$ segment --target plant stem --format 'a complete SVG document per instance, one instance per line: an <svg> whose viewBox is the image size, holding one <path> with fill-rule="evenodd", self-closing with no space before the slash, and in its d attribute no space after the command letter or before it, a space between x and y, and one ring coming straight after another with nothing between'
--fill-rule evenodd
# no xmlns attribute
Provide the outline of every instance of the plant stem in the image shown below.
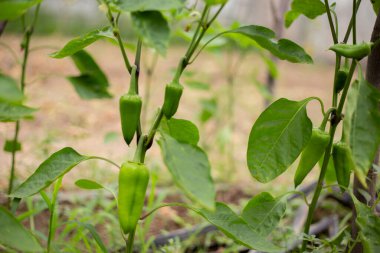
<svg viewBox="0 0 380 253"><path fill-rule="evenodd" d="M160 108L158 112L154 122L149 132L145 143L146 149L149 149L151 146L153 142L154 137L157 130L164 115L162 109Z"/></svg>
<svg viewBox="0 0 380 253"><path fill-rule="evenodd" d="M357 4L356 0L353 0L353 7L352 24L352 38L353 44L356 44L356 9L357 11L356 4Z"/></svg>
<svg viewBox="0 0 380 253"><path fill-rule="evenodd" d="M102 1L106 4L107 8L107 16L110 23L113 29L113 33L114 35L117 39L120 50L122 54L125 66L128 72L131 74L132 70L132 67L130 63L127 55L120 35L120 31L118 25L118 21L120 16L120 12L118 15L116 19L116 21L112 14L111 9L107 1Z"/></svg>
<svg viewBox="0 0 380 253"><path fill-rule="evenodd" d="M8 194L12 194L11 193L13 189L13 184L15 176L15 171L16 155L17 150L13 149L11 154L12 158L10 174L8 186ZM20 126L20 122L18 120L15 124L15 131L13 141L14 145L18 142L18 138ZM7 201L9 201L8 203L10 206L10 199Z"/></svg>
<svg viewBox="0 0 380 253"><path fill-rule="evenodd" d="M349 24L344 38L343 43L347 43L348 40L352 30L353 24L354 16L356 16L356 15L361 3L361 0L357 0L356 5L356 11L355 13L354 11Z"/></svg>
<svg viewBox="0 0 380 253"><path fill-rule="evenodd" d="M336 32L331 14L330 7L328 0L324 0L325 5L326 9L326 11L328 18L330 28L334 43L335 44L339 43L338 42L338 38Z"/></svg>
<svg viewBox="0 0 380 253"><path fill-rule="evenodd" d="M135 56L135 65L136 71L135 75L136 81L135 86L136 84L136 91L138 95L139 93L139 83L140 71L140 67L142 48L142 40L143 39L139 38L137 44L137 48ZM137 126L136 134L137 138L137 143L138 143L142 134L141 119L141 115Z"/></svg>
<svg viewBox="0 0 380 253"><path fill-rule="evenodd" d="M345 100L346 100L347 92L351 82L354 72L356 68L356 61L353 61L349 72L347 77L342 96L341 96L339 104L337 110L332 113L331 120L331 124L329 133L330 137L330 141L326 149L322 166L316 188L314 193L313 198L308 211L308 214L304 229L304 234L308 234L311 224L314 212L316 208L319 197L321 193L323 187L323 183L327 169L331 154L336 129L342 119L342 112ZM303 240L302 247L302 252L306 251L307 240Z"/></svg>
<svg viewBox="0 0 380 253"><path fill-rule="evenodd" d="M357 61L355 60L353 60L351 64L351 65L347 78L342 94L340 100L339 104L337 108L338 116L341 117L341 112L342 114L344 104L347 96L349 87L355 70L357 65Z"/></svg>
<svg viewBox="0 0 380 253"><path fill-rule="evenodd" d="M313 197L312 201L309 207L308 214L304 229L304 233L308 235L310 228L314 212L320 195L321 191L323 187L323 183L325 175L326 174L329 161L331 155L331 151L333 143L333 137L334 137L337 125L332 125L330 128L330 141L326 149L324 156L323 164L315 191ZM303 252L306 250L307 240L304 239L303 242L301 252Z"/></svg>
<svg viewBox="0 0 380 253"><path fill-rule="evenodd" d="M133 231L129 233L128 238L128 240L126 242L126 253L133 253L133 247L135 234L135 230L133 230Z"/></svg>
<svg viewBox="0 0 380 253"><path fill-rule="evenodd" d="M24 94L25 88L26 71L29 53L30 42L39 12L40 4L38 4L35 10L34 19L31 26L30 26L24 30L24 34L23 39L21 45L24 50L23 58L22 62L21 77L20 84L22 93ZM17 152L14 147L11 152L12 159L10 173L8 188L8 194L10 194L11 193L13 189L13 185L15 177L16 163L16 152ZM16 121L15 126L15 131L13 141L14 146L18 143L18 140L20 128L20 121ZM8 203L10 204L10 198Z"/></svg>
<svg viewBox="0 0 380 253"><path fill-rule="evenodd" d="M147 136L144 135L138 142L138 146L135 152L134 161L142 162L143 164L145 158L146 152L151 146L153 142L155 134L157 130L164 115L162 110L160 108ZM206 27L203 27L202 31L196 40L194 35L192 42L191 42L184 58L181 59L178 65L176 73L173 80L179 81L179 79L185 68L187 67L189 60L198 46L200 41L204 35L210 24L214 21L216 17L220 12L219 10L212 19L208 22ZM126 242L126 253L133 253L133 248L135 233L135 229L128 235L128 239ZM204 9L203 14L198 27L202 26L206 18L210 8L207 4ZM138 51L136 55L140 54ZM139 55L135 58L140 57Z"/></svg>
<svg viewBox="0 0 380 253"><path fill-rule="evenodd" d="M54 238L56 226L55 225L55 218L56 214L55 211L57 207L56 206L59 189L61 186L62 181L62 177L60 177L56 182L54 186L54 189L52 197L51 204L49 208L50 213L49 224L49 229L47 247L47 253L50 253L51 249L51 244Z"/></svg>

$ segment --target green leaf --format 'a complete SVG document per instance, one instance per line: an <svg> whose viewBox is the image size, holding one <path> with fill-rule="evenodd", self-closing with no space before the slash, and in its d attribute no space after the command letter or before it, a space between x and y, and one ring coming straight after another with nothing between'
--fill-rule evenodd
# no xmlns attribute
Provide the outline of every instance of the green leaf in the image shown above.
<svg viewBox="0 0 380 253"><path fill-rule="evenodd" d="M281 198L273 198L269 193L263 192L251 199L245 207L241 215L244 220L249 224L249 226L259 234L264 237L270 234L276 227L285 213L286 209L286 202Z"/></svg>
<svg viewBox="0 0 380 253"><path fill-rule="evenodd" d="M86 223L78 222L74 222L76 223L80 226L88 230L103 253L108 253L108 251L101 238L97 232L95 227L93 225Z"/></svg>
<svg viewBox="0 0 380 253"><path fill-rule="evenodd" d="M253 229L248 225L246 221L231 210L228 206L223 203L217 202L216 205L216 210L213 212L204 209L195 211L202 216L211 223L216 226L220 230L227 236L236 241L236 242L249 248L265 252L278 252L282 249L274 245L270 242L264 237L259 234Z"/></svg>
<svg viewBox="0 0 380 253"><path fill-rule="evenodd" d="M380 143L380 114L379 110L380 92L365 80L362 77L359 81L355 81L352 85L349 92L344 122L345 126L345 135L350 145L355 163L355 171L363 181L372 163Z"/></svg>
<svg viewBox="0 0 380 253"><path fill-rule="evenodd" d="M311 137L312 128L312 124L306 113L306 105L313 98L309 98L301 101L293 101L282 98L270 105L259 117L252 128L249 138L247 156L247 162L252 176L260 182L265 183L272 180L284 172L297 158Z"/></svg>
<svg viewBox="0 0 380 253"><path fill-rule="evenodd" d="M324 14L326 12L326 8L324 4L324 3L319 0L293 0L292 4L291 5L291 10L285 14L285 23L286 27L290 27L291 24L302 14L308 18L310 19L314 19L319 16Z"/></svg>
<svg viewBox="0 0 380 253"><path fill-rule="evenodd" d="M81 74L83 74L91 76L95 78L100 82L104 84L104 86L109 86L108 83L107 77L97 64L93 58L89 53L84 50L81 50L70 56L71 57Z"/></svg>
<svg viewBox="0 0 380 253"><path fill-rule="evenodd" d="M92 159L92 157L84 156L80 154L70 147L67 147L60 150L53 154L38 167L36 171L17 188L10 194L11 197L20 198L28 197L37 193L44 189L50 185L60 177L64 175L70 171L74 167L80 163L87 160Z"/></svg>
<svg viewBox="0 0 380 253"><path fill-rule="evenodd" d="M22 150L21 149L21 143L16 141L16 142L13 140L6 140L6 142L5 142L3 150L10 153L18 151Z"/></svg>
<svg viewBox="0 0 380 253"><path fill-rule="evenodd" d="M243 35L248 37L253 40L263 48L267 50L280 59L295 63L312 63L313 61L311 57L306 53L302 47L291 41L286 39L281 39L278 41L274 41L275 33L271 30L261 26L249 25L251 26L246 26L235 29L223 33L235 33Z"/></svg>
<svg viewBox="0 0 380 253"><path fill-rule="evenodd" d="M76 181L75 184L77 186L80 188L88 190L92 190L103 189L104 187L100 184L92 180L84 179L80 179Z"/></svg>
<svg viewBox="0 0 380 253"><path fill-rule="evenodd" d="M81 74L80 76L68 77L68 79L72 84L80 97L83 99L112 98L107 89L109 86L109 84L106 76L89 53L83 50L81 50L70 56L71 57Z"/></svg>
<svg viewBox="0 0 380 253"><path fill-rule="evenodd" d="M12 20L17 18L24 14L28 9L41 2L43 0L0 0L0 20Z"/></svg>
<svg viewBox="0 0 380 253"><path fill-rule="evenodd" d="M62 49L56 52L51 54L50 56L54 58L62 58L73 55L74 54L95 42L100 39L104 38L108 38L114 40L115 40L111 27L103 27L105 28L95 30L88 33L79 37L75 38L67 43Z"/></svg>
<svg viewBox="0 0 380 253"><path fill-rule="evenodd" d="M0 122L8 122L17 121L24 118L32 118L33 114L33 113L37 110L23 105L13 104L5 102L0 102Z"/></svg>
<svg viewBox="0 0 380 253"><path fill-rule="evenodd" d="M167 134L161 133L162 136L158 142L160 146L164 162L169 170L175 182L185 193L190 199L209 209L214 209L215 203L215 190L211 174L211 170L207 155L205 153L202 149L194 145L177 141L177 140Z"/></svg>
<svg viewBox="0 0 380 253"><path fill-rule="evenodd" d="M377 15L379 13L380 5L380 0L371 0L375 14Z"/></svg>
<svg viewBox="0 0 380 253"><path fill-rule="evenodd" d="M204 0L206 4L210 5L214 5L225 4L229 1L227 0Z"/></svg>
<svg viewBox="0 0 380 253"><path fill-rule="evenodd" d="M0 73L0 101L3 101L13 103L20 103L24 99L24 95L18 87L16 81L10 77L4 75Z"/></svg>
<svg viewBox="0 0 380 253"><path fill-rule="evenodd" d="M0 245L14 249L23 252L42 252L43 250L34 236L27 230L23 226L11 213L4 208L0 206Z"/></svg>
<svg viewBox="0 0 380 253"><path fill-rule="evenodd" d="M301 14L299 12L292 10L291 10L285 13L285 27L288 28L292 25L292 24Z"/></svg>
<svg viewBox="0 0 380 253"><path fill-rule="evenodd" d="M109 86L101 82L96 78L92 76L88 75L79 75L81 76L77 76L67 77L67 78L71 83L74 87L79 96L83 99L94 99L111 98L113 97L109 94L107 88Z"/></svg>
<svg viewBox="0 0 380 253"><path fill-rule="evenodd" d="M362 241L365 253L375 253L380 252L380 217L376 216L371 209L371 208L360 202L354 197L353 198L357 215L356 223L357 223L360 229L361 233Z"/></svg>
<svg viewBox="0 0 380 253"><path fill-rule="evenodd" d="M191 121L180 119L170 118L172 119L168 120L165 118L161 121L160 130L161 131L166 134L169 135L175 139L180 142L186 143L194 145L198 145L197 144L199 140L199 131L195 124L194 125Z"/></svg>
<svg viewBox="0 0 380 253"><path fill-rule="evenodd" d="M144 41L148 46L157 50L161 55L165 55L169 40L170 32L169 26L165 18L160 12L156 11L145 11L143 12L136 12L132 13L132 23L134 28L136 32Z"/></svg>
<svg viewBox="0 0 380 253"><path fill-rule="evenodd" d="M118 0L113 4L121 11L133 12L140 11L161 11L177 9L184 7L184 1L178 0L161 0L159 1L155 0Z"/></svg>

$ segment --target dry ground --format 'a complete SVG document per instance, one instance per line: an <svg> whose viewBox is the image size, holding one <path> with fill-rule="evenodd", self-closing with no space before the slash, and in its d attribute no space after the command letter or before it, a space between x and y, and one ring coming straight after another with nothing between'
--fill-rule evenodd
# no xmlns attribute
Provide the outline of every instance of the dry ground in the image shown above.
<svg viewBox="0 0 380 253"><path fill-rule="evenodd" d="M20 138L23 144L23 151L17 154L17 175L22 179L31 174L48 155L66 146L71 146L83 154L107 157L119 163L132 156L133 148L128 148L120 138L108 143L103 142L105 135L110 132L120 133L118 105L118 96L126 91L129 79L117 47L106 42L100 42L88 48L108 76L111 84L110 89L114 99L85 101L80 99L64 76L78 74L70 59L57 60L47 57L54 50L46 49L31 51L26 90L28 101L28 105L39 108L34 120L22 122ZM264 77L265 68L253 53L247 56L236 80L234 119L236 126L233 136L236 167L234 181L249 192L255 192L265 187L273 191L292 187L293 172L289 171L277 179L275 184L263 185L250 178L245 159L246 148L249 132L255 120L263 109L263 98L252 83L252 74L258 71L260 77ZM275 96L298 100L311 96L319 96L329 105L333 67L317 63L313 65L292 64L285 62L281 62L278 82ZM225 56L205 53L189 69L212 85L212 92L196 91L186 88L177 117L197 121L199 109L199 97L208 97L212 94L219 94L220 101L225 101L226 92L225 69ZM178 46L168 51L167 59L159 58L153 81L152 98L149 117L151 118L156 107L162 103L164 86L171 78L173 69L184 52L184 48ZM116 170L106 163L89 161L73 170L66 179L64 185L66 189L73 189L73 179L84 177L96 179L110 183L117 181ZM215 139L210 137L223 126L211 122L200 129L203 141L207 138L211 163L213 167L213 174L218 181L223 182L232 177L229 170L220 166L221 155L217 148L213 148ZM21 65L16 64L10 54L3 47L0 51L0 68L2 72L9 74L18 79ZM10 157L8 153L0 152L0 188L4 189L7 185ZM33 38L32 47L48 45L61 48L70 38L52 37ZM0 127L0 145L13 136L14 123L2 123ZM309 114L316 126L320 122L321 116L319 105L313 101L308 107ZM159 148L155 144L148 154L147 163L161 165ZM0 40L9 45L20 54L18 47L20 38L5 36ZM170 183L167 173L159 175L165 183ZM146 77L142 74L142 90L144 93L144 81Z"/></svg>

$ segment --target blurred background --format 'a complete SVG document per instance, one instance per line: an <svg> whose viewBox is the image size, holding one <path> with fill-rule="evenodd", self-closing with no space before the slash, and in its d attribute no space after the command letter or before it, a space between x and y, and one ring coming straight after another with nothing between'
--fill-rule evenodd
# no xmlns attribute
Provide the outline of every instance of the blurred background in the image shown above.
<svg viewBox="0 0 380 253"><path fill-rule="evenodd" d="M200 131L201 145L209 155L214 178L220 187L233 186L251 194L265 188L275 194L294 187L292 181L294 170L289 170L277 179L270 187L256 182L250 177L246 164L246 152L249 133L253 124L268 102L281 97L298 100L311 96L319 96L329 106L333 81L333 54L327 50L332 43L326 15L312 20L301 17L287 30L275 26L273 5L282 19L281 6L285 0L230 0L218 21L226 28L237 21L241 24L256 24L266 26L303 46L314 59L314 65L293 64L279 60L277 68L268 63L269 56L263 57L257 50L244 48L235 43L223 42L221 47L215 46L203 53L184 75L182 81L186 89L176 117L190 120L196 123ZM23 122L20 137L24 148L18 155L17 171L19 180L26 178L53 152L66 146L71 146L83 154L107 157L119 163L132 157L133 148L127 148L121 137L118 107L119 96L127 91L129 79L118 47L106 41L98 42L87 48L109 78L112 99L82 100L65 77L79 74L69 57L61 60L50 58L49 54L64 46L70 39L97 28L107 25L104 13L99 9L96 0L49 0L43 2L36 30L36 35L32 39L32 49L28 68L26 93L29 105L40 109L33 120ZM157 109L162 103L165 84L170 81L176 66L188 43L178 32L173 32L171 42L166 56L162 57L152 50L144 46L141 78L141 90L145 97L148 88L150 100L144 111L143 127L146 131ZM74 179L86 177L112 184L117 178L116 171L108 165L91 161L73 170L65 179L64 189L74 190ZM363 1L358 17L358 41L369 40L375 18L370 1ZM0 41L10 46L16 54L20 56L21 22L10 22ZM172 186L171 178L162 163L159 148L155 144L146 161L159 172L159 185ZM20 65L8 51L1 47L0 54L0 70L18 79L20 74ZM351 16L351 0L339 0L336 9L339 19L341 37ZM10 156L0 151L0 188L6 188ZM131 45L137 43L127 17L123 17L121 27L122 33ZM11 138L13 133L14 124L0 124L0 144ZM315 125L319 124L322 115L318 104L313 101L308 108L308 112ZM267 87L268 73L276 78L273 90ZM186 24L179 24L179 31L186 32ZM127 54L133 59L133 49L128 49Z"/></svg>

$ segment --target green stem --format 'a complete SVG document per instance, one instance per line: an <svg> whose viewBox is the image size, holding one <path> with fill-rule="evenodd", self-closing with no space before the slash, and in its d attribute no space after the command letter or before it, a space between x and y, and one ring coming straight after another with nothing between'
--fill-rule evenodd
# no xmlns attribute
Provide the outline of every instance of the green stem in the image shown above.
<svg viewBox="0 0 380 253"><path fill-rule="evenodd" d="M142 46L142 40L143 39L139 38L137 44L137 46L135 58L136 76L136 92L138 95L139 91L139 85L140 67L141 58Z"/></svg>
<svg viewBox="0 0 380 253"><path fill-rule="evenodd" d="M95 156L90 156L89 159L96 159L105 161L113 165L119 169L120 169L120 166L111 160L108 159L103 157Z"/></svg>
<svg viewBox="0 0 380 253"><path fill-rule="evenodd" d="M353 21L355 17L356 19L356 15L361 3L361 0L357 0L356 5L356 11L355 13L354 11L349 24L344 38L343 43L347 43L352 30L353 25Z"/></svg>
<svg viewBox="0 0 380 253"><path fill-rule="evenodd" d="M145 136L144 136L139 140L138 144L133 160L134 162L143 163L145 158L146 149L145 145L147 137Z"/></svg>
<svg viewBox="0 0 380 253"><path fill-rule="evenodd" d="M131 65L128 59L128 57L125 50L120 34L118 30L116 30L115 29L114 34L117 39L119 46L120 49L122 54L125 65L126 68L129 73L131 73L132 69Z"/></svg>
<svg viewBox="0 0 380 253"><path fill-rule="evenodd" d="M116 21L114 18L112 14L111 9L107 1L104 1L107 7L107 16L110 23L113 29L113 33L114 35L117 39L120 50L122 54L125 66L128 72L131 74L132 70L132 67L130 63L124 47L124 45L121 38L120 31L118 25L118 21L120 16L120 12L118 15L116 19Z"/></svg>
<svg viewBox="0 0 380 253"><path fill-rule="evenodd" d="M128 238L128 240L126 242L126 253L133 253L134 238L135 236L135 230L133 230L133 231L129 233Z"/></svg>
<svg viewBox="0 0 380 253"><path fill-rule="evenodd" d="M336 55L336 60L334 76L333 94L332 106L335 107L337 106L338 94L338 93L334 91L336 91L336 87L335 86L337 82L336 81L338 72L340 68L341 62L341 55L340 57L337 53Z"/></svg>
<svg viewBox="0 0 380 253"><path fill-rule="evenodd" d="M346 81L342 94L340 100L339 104L337 108L338 116L341 117L342 112L343 108L348 92L349 87L355 70L357 65L357 61L355 60L353 60L351 64L351 65Z"/></svg>
<svg viewBox="0 0 380 253"><path fill-rule="evenodd" d="M135 66L133 66L131 72L131 77L129 89L128 94L129 94L133 95L138 94L137 91L137 67Z"/></svg>
<svg viewBox="0 0 380 253"><path fill-rule="evenodd" d="M18 152L14 149L13 148L11 155L12 159L10 173L8 188L8 195L11 194L11 193L13 189L13 184L15 177L15 172L16 156L16 152ZM13 141L14 145L15 144L18 142L18 138L20 126L20 122L18 120L15 125L15 131ZM10 198L8 203L10 206L10 200L11 202Z"/></svg>
<svg viewBox="0 0 380 253"><path fill-rule="evenodd" d="M330 141L326 149L325 153L322 167L318 181L313 197L312 201L309 207L308 214L304 229L304 234L308 234L309 232L313 216L321 191L323 187L323 183L325 175L326 174L329 161L331 155L331 151L333 143L333 138L335 134L336 129L337 125L332 125L330 129ZM301 252L305 252L307 243L307 240L303 240L302 248Z"/></svg>
<svg viewBox="0 0 380 253"><path fill-rule="evenodd" d="M50 213L49 224L48 240L47 245L47 253L50 253L51 251L51 244L54 239L56 226L55 225L55 219L56 213L55 213L57 206L56 206L59 189L61 186L62 181L62 177L60 177L56 182L54 186L54 189L50 207L49 208Z"/></svg>
<svg viewBox="0 0 380 253"><path fill-rule="evenodd" d="M337 34L336 34L332 17L330 7L328 0L324 0L326 11L328 18L330 28L334 43L335 44L339 43L338 42L338 39Z"/></svg>
<svg viewBox="0 0 380 253"><path fill-rule="evenodd" d="M200 31L203 26L204 20L206 17L207 11L208 13L209 8L208 6L204 6L206 7L204 8L200 19L195 33L191 41L187 51L185 55L185 58L189 60L191 56L191 51L195 50L194 47L196 47L195 44L199 36Z"/></svg>
<svg viewBox="0 0 380 253"><path fill-rule="evenodd" d="M25 87L26 71L28 60L29 50L31 37L33 33L34 27L35 24L39 13L40 4L38 4L35 10L34 19L31 26L30 26L24 30L24 35L22 43L22 46L24 50L23 58L22 62L21 77L20 84L22 93L24 94L25 92ZM10 173L8 188L8 195L12 192L14 180L15 179L16 161L16 154L17 150L13 149L11 154L12 158ZM15 126L15 131L13 141L14 145L18 142L18 138L20 129L20 121L16 121ZM9 198L9 202L10 204L10 200Z"/></svg>
<svg viewBox="0 0 380 253"><path fill-rule="evenodd" d="M143 39L139 38L137 43L137 47L135 57L135 65L134 67L136 68L135 79L135 89L137 94L139 94L139 86L140 68L141 59L142 47L142 40ZM142 135L141 118L141 116L140 115L139 121L137 127L136 133L137 139L136 137L138 143Z"/></svg>
<svg viewBox="0 0 380 253"><path fill-rule="evenodd" d="M353 19L352 35L353 44L356 44L356 14L355 16L356 12L356 0L353 0L353 12L352 19L353 17L352 21Z"/></svg>
<svg viewBox="0 0 380 253"><path fill-rule="evenodd" d="M158 112L154 122L149 132L145 143L146 149L149 149L152 145L154 139L155 133L156 133L162 119L164 115L162 109L160 108Z"/></svg>
<svg viewBox="0 0 380 253"><path fill-rule="evenodd" d="M327 169L331 154L336 129L340 122L342 118L342 112L345 100L346 100L347 92L351 82L356 66L356 61L353 61L348 75L346 81L344 89L336 112L332 113L331 121L331 125L329 133L330 135L330 140L329 144L326 149L322 166L321 170L316 189L315 190L313 198L308 211L308 214L304 229L304 234L308 234L311 224L312 220L317 204L319 197L323 188L323 183ZM303 240L302 248L302 252L306 251L307 240Z"/></svg>
<svg viewBox="0 0 380 253"><path fill-rule="evenodd" d="M319 129L324 131L326 127L328 121L331 113L337 110L335 109L337 108L330 108L325 114L322 122L319 128Z"/></svg>

